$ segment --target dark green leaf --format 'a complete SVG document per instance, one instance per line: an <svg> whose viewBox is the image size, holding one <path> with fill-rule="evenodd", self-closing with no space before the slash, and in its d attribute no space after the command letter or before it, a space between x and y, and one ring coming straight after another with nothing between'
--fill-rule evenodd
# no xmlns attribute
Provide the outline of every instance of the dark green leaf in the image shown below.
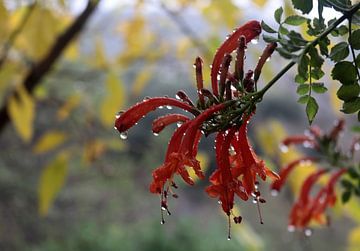
<svg viewBox="0 0 360 251"><path fill-rule="evenodd" d="M283 8L281 7L277 9L274 14L274 19L275 17L276 22L280 24L281 23L281 19L283 12Z"/></svg>
<svg viewBox="0 0 360 251"><path fill-rule="evenodd" d="M342 85L337 92L337 94L338 98L344 101L348 101L357 97L360 93L360 86L356 83L349 85Z"/></svg>
<svg viewBox="0 0 360 251"><path fill-rule="evenodd" d="M306 104L308 102L309 96L310 95L303 95L305 96L301 96L298 100L297 102L301 104Z"/></svg>
<svg viewBox="0 0 360 251"><path fill-rule="evenodd" d="M349 168L348 170L348 174L349 174L351 178L355 179L359 177L360 177L359 173L353 168Z"/></svg>
<svg viewBox="0 0 360 251"><path fill-rule="evenodd" d="M342 198L342 203L344 204L348 202L350 200L351 196L351 191L345 191L342 195L341 200Z"/></svg>
<svg viewBox="0 0 360 251"><path fill-rule="evenodd" d="M312 83L312 90L317 93L324 93L328 90L324 85L324 83Z"/></svg>
<svg viewBox="0 0 360 251"><path fill-rule="evenodd" d="M292 44L299 46L303 46L307 45L307 41L301 36L301 34L292 30L288 35L288 36L290 39Z"/></svg>
<svg viewBox="0 0 360 251"><path fill-rule="evenodd" d="M294 8L301 10L304 13L302 14L306 14L308 13L312 10L313 6L313 1L311 0L292 0L292 2L294 6Z"/></svg>
<svg viewBox="0 0 360 251"><path fill-rule="evenodd" d="M287 29L281 25L280 25L279 29L279 33L284 35L288 35L290 33L288 29Z"/></svg>
<svg viewBox="0 0 360 251"><path fill-rule="evenodd" d="M268 35L263 35L263 37L264 41L268 43L277 42L280 40L276 38Z"/></svg>
<svg viewBox="0 0 360 251"><path fill-rule="evenodd" d="M343 104L342 112L346 113L347 114L351 114L359 111L360 109L360 97L358 97L351 100L347 101Z"/></svg>
<svg viewBox="0 0 360 251"><path fill-rule="evenodd" d="M312 80L313 79L318 80L322 78L325 74L321 69L322 68L315 67L317 68L312 68L311 73Z"/></svg>
<svg viewBox="0 0 360 251"><path fill-rule="evenodd" d="M330 44L330 40L326 37L324 38L319 40L319 45L321 54L325 56L328 56L328 47Z"/></svg>
<svg viewBox="0 0 360 251"><path fill-rule="evenodd" d="M308 119L310 125L313 121L318 111L318 105L316 101L313 97L309 97L307 103L306 108L306 112Z"/></svg>
<svg viewBox="0 0 360 251"><path fill-rule="evenodd" d="M348 27L346 25L342 25L338 27L337 30L339 35L342 36L348 33Z"/></svg>
<svg viewBox="0 0 360 251"><path fill-rule="evenodd" d="M278 33L268 25L263 21L262 20L261 25L262 29L267 32L270 33Z"/></svg>
<svg viewBox="0 0 360 251"><path fill-rule="evenodd" d="M298 67L298 72L301 77L307 80L308 78L308 73L310 60L308 56L306 55L302 55L299 60Z"/></svg>
<svg viewBox="0 0 360 251"><path fill-rule="evenodd" d="M351 36L351 40L349 41L353 48L357 50L360 50L360 29L353 31Z"/></svg>
<svg viewBox="0 0 360 251"><path fill-rule="evenodd" d="M284 22L287 24L291 25L296 26L300 25L306 22L307 20L306 18L298 15L291 15L293 16L288 16L285 20Z"/></svg>
<svg viewBox="0 0 360 251"><path fill-rule="evenodd" d="M283 48L279 47L281 48L276 48L276 52L277 50L279 54L283 57L287 59L292 59L295 55L292 54Z"/></svg>
<svg viewBox="0 0 360 251"><path fill-rule="evenodd" d="M337 63L333 69L331 74L333 79L338 80L343 84L351 84L356 81L357 75L357 71L355 67L352 62L346 61L342 61Z"/></svg>
<svg viewBox="0 0 360 251"><path fill-rule="evenodd" d="M353 188L354 187L353 183L348 180L344 179L340 181L342 182L341 183L343 187L347 190L349 190Z"/></svg>
<svg viewBox="0 0 360 251"><path fill-rule="evenodd" d="M349 52L348 43L344 42L341 42L337 44L331 49L330 56L330 57L334 62L338 62L346 58L349 54Z"/></svg>
<svg viewBox="0 0 360 251"><path fill-rule="evenodd" d="M297 93L300 95L304 95L308 93L310 89L309 84L300 84L297 88Z"/></svg>
<svg viewBox="0 0 360 251"><path fill-rule="evenodd" d="M323 65L324 60L319 54L317 49L315 47L311 46L310 48L309 46L310 63L311 66L316 67L321 67L322 63Z"/></svg>
<svg viewBox="0 0 360 251"><path fill-rule="evenodd" d="M306 81L306 79L301 76L297 74L295 77L295 82L297 83L304 84Z"/></svg>

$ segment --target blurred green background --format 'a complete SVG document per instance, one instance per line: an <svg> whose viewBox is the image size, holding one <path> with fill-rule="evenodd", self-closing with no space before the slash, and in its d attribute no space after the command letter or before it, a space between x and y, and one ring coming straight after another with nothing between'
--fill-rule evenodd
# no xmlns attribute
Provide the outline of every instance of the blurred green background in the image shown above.
<svg viewBox="0 0 360 251"><path fill-rule="evenodd" d="M287 228L287 216L302 180L312 167L293 174L288 188L278 197L270 197L268 184L261 184L261 190L267 201L262 207L265 224L260 226L255 206L250 202L236 202L243 217L243 223L232 227L233 240L227 241L227 221L216 201L208 197L204 191L208 181L198 181L195 187L189 187L179 181L179 199L169 201L172 216L166 218L166 225L160 225L159 198L148 191L152 170L162 163L168 140L175 127L167 128L156 138L151 132L151 121L167 111L161 110L152 113L129 131L128 140L121 140L113 125L116 112L132 105L146 96L174 96L177 90L185 90L191 97L195 97L193 63L196 56L201 56L205 63L205 82L209 84L209 67L215 50L234 28L251 19L263 20L273 25L273 11L283 5L286 15L295 14L290 1L270 0L168 0L134 0L120 1L102 0L75 40L68 45L52 68L36 86L32 95L23 90L22 84L27 75L39 61L47 57L59 35L71 25L86 7L87 1L52 0L48 1L2 0L0 4L0 76L0 102L8 107L10 121L0 133L0 250L61 251L123 250L166 251L199 250L360 250L360 205L356 198L345 207L339 204L331 211L332 223L330 227L315 228L312 238L306 238L300 233L288 233ZM269 93L258 107L256 116L249 127L250 137L257 151L275 171L300 154L296 148L285 154L278 151L278 143L289 133L302 133L307 127L304 107L296 102L297 98L293 72L288 72ZM329 92L319 97L320 111L315 123L327 130L338 116L339 105L334 98L337 84L325 79ZM200 160L208 176L215 167L211 136L200 143ZM264 69L261 85L269 81L286 61L275 54ZM266 44L260 39L258 44L250 44L247 52L246 69L252 69ZM8 98L14 89L20 90L18 101L13 102ZM346 144L349 138L346 131L342 141ZM347 120L349 128L354 121L350 116Z"/></svg>

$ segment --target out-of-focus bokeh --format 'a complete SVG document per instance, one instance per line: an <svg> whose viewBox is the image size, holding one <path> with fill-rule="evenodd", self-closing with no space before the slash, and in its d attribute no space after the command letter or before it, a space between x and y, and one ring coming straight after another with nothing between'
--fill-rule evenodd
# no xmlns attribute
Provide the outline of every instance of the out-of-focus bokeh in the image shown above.
<svg viewBox="0 0 360 251"><path fill-rule="evenodd" d="M237 210L241 211L243 222L232 229L233 240L227 241L227 221L216 201L208 197L204 191L207 181L198 181L194 188L180 182L179 198L170 201L171 216L166 218L166 225L160 225L160 213L159 198L148 191L152 170L162 163L168 140L175 127L167 128L156 138L151 132L151 121L165 111L159 110L151 114L128 132L128 139L122 140L113 128L115 114L148 96L172 96L180 89L184 90L192 97L196 97L193 63L196 56L202 56L205 66L204 73L205 83L209 84L210 65L216 49L231 31L248 20L257 19L273 25L273 11L283 5L286 15L295 14L290 1L270 0L113 0L88 1L52 0L46 1L0 0L0 105L8 114L7 118L1 117L0 146L0 250L58 251L63 250L85 251L112 250L171 251L194 250L360 250L360 204L355 198L344 207L339 202L331 213L331 225L327 227L314 226L311 238L287 231L287 217L292 203L298 192L301 182L313 167L306 167L292 174L288 187L278 197L271 197L267 184L260 185L267 202L261 206L265 224L261 225L254 205L250 202L237 202ZM257 114L249 127L251 138L256 150L275 171L301 153L299 149L291 149L286 153L281 153L277 145L288 133L302 133L308 126L303 106L297 103L296 86L294 82L294 73L290 71L271 89L257 109ZM325 77L328 93L320 96L320 112L314 123L327 130L339 115L339 105L334 98L336 85ZM215 168L211 137L201 142L200 160L208 175ZM287 62L275 54L265 66L260 85L266 84ZM246 69L252 69L266 44L260 39L258 43L248 44ZM23 87L32 85L32 94ZM350 116L347 120L348 127L354 122ZM342 141L347 142L347 130ZM11 94L17 89L16 98Z"/></svg>

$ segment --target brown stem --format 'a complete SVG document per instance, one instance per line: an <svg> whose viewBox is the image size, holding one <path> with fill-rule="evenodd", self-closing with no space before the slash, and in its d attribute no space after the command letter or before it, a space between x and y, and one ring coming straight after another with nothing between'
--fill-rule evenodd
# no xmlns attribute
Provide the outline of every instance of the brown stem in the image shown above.
<svg viewBox="0 0 360 251"><path fill-rule="evenodd" d="M75 38L81 31L91 15L93 13L100 1L101 0L89 0L87 6L83 11L76 19L63 33L59 35L56 41L49 50L45 57L35 64L24 79L23 84L29 93L32 93L35 87L41 83L41 81L51 69L60 57L63 52L66 48ZM7 103L4 103L0 110L0 132L2 131L9 120L9 115L7 111ZM17 97L17 92L14 90L8 97L8 99L13 96Z"/></svg>

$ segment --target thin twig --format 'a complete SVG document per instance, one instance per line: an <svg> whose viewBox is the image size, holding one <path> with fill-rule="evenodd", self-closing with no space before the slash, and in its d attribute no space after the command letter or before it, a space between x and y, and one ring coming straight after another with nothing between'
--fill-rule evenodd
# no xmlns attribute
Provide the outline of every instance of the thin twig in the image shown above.
<svg viewBox="0 0 360 251"><path fill-rule="evenodd" d="M96 8L100 1L101 0L89 0L87 5L83 12L79 15L71 25L60 35L58 37L55 42L51 47L45 57L35 64L24 79L23 84L29 93L32 93L35 87L41 83L41 81L51 69L60 57L66 48L75 38L81 31ZM9 115L7 111L8 110L7 103L5 103L0 110L0 132L2 131L9 120ZM7 101L11 97L17 97L17 92L15 90L8 96Z"/></svg>
<svg viewBox="0 0 360 251"><path fill-rule="evenodd" d="M360 75L358 67L356 60L356 57L354 49L351 43L352 41L352 17L349 17L349 35L348 42L349 40L350 49L352 54L353 60L355 65L358 78L359 82L360 80Z"/></svg>
<svg viewBox="0 0 360 251"><path fill-rule="evenodd" d="M32 13L35 8L36 4L36 1L28 6L26 11L22 17L22 18L19 24L13 31L10 35L7 41L6 40L1 50L0 59L0 69L1 69L8 56L8 54L10 50L14 43L15 43L16 39L21 32L25 26Z"/></svg>

